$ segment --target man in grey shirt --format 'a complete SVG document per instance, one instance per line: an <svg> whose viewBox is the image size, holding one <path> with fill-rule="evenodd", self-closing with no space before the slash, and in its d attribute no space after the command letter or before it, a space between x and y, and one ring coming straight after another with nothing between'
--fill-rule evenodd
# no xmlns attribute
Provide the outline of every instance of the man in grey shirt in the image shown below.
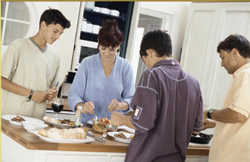
<svg viewBox="0 0 250 162"><path fill-rule="evenodd" d="M186 158L186 151L192 132L197 132L202 129L203 105L200 87L198 81L182 70L178 62L171 59L172 50L171 39L169 35L159 30L151 32L148 32L143 38L140 49L140 55L148 69L144 71L131 103L131 107L135 110L132 117L124 116L116 112L111 115L111 123L115 125L126 125L136 129L134 138L130 144L128 150L125 162L184 162Z"/></svg>

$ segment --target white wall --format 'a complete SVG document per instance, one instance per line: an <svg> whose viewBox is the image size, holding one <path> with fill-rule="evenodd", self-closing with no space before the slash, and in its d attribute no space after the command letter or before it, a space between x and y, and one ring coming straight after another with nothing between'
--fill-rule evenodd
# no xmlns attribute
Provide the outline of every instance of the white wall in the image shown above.
<svg viewBox="0 0 250 162"><path fill-rule="evenodd" d="M72 58L75 39L77 25L78 21L78 17L80 5L80 2L29 2L34 4L39 18L44 10L50 8L48 7L52 8L59 9L64 15L71 23L71 24L70 28L64 30L64 32L58 40L52 45L58 53L59 54L61 59L59 75L59 79L60 83L62 83L71 67L71 62ZM33 36L38 31L39 27L40 26L36 25L35 30L32 30L33 34L32 32L29 36ZM38 19L33 23L38 24L39 24L39 19Z"/></svg>
<svg viewBox="0 0 250 162"><path fill-rule="evenodd" d="M63 34L61 35L60 39L55 42L53 46L61 56L60 70L59 75L60 84L64 81L65 77L70 70L71 68L71 64L73 56L73 51L76 33L76 31L78 23L78 17L80 5L80 2L61 2L59 6L60 11L64 14L66 18L70 20L71 24L71 26L69 29L65 29Z"/></svg>
<svg viewBox="0 0 250 162"><path fill-rule="evenodd" d="M41 15L44 10L49 8L54 8L60 10L64 15L71 23L71 24L70 28L64 30L64 32L61 36L52 46L57 52L60 56L61 60L60 66L59 77L60 84L64 81L65 77L70 69L71 67L71 63L73 52L75 38L77 25L78 15L80 6L80 2L32 2L30 3L34 3L36 8L39 19ZM32 36L38 32L39 26L36 26L36 30L33 30L33 33L30 35ZM35 21L35 24L39 24L39 20L38 18L36 23Z"/></svg>
<svg viewBox="0 0 250 162"><path fill-rule="evenodd" d="M192 2L138 2L140 3L140 7L165 13L174 15L173 24L170 35L171 35L173 48L173 58L177 60L180 58L180 51L182 47L184 36L186 25L187 18L189 7L191 3Z"/></svg>

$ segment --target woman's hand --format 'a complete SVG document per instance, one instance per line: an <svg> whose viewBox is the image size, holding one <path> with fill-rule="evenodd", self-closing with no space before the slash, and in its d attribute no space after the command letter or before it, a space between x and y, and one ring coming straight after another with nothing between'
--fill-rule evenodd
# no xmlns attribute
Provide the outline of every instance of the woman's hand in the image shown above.
<svg viewBox="0 0 250 162"><path fill-rule="evenodd" d="M121 110L119 109L120 107L120 102L119 102L115 99L113 99L110 103L108 107L108 111L107 109L108 112L112 111Z"/></svg>
<svg viewBox="0 0 250 162"><path fill-rule="evenodd" d="M93 102L91 101L89 101L83 104L83 103L76 104L78 105L76 107L80 105L81 106L83 107L82 112L82 113L86 114L87 113L94 114L94 107L95 109Z"/></svg>

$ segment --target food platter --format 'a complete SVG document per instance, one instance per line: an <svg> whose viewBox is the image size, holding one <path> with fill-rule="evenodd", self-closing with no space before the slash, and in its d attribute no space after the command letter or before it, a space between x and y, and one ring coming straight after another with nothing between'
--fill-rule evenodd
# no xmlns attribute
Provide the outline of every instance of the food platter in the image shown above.
<svg viewBox="0 0 250 162"><path fill-rule="evenodd" d="M122 133L123 134L126 136L126 140L125 138L120 138L115 136L120 133L121 133L121 132L108 132L107 134L115 139L116 141L124 143L129 143L133 140L129 138L131 137L129 136L133 136L133 134L122 132Z"/></svg>
<svg viewBox="0 0 250 162"><path fill-rule="evenodd" d="M3 115L2 118L9 121L11 124L19 126L22 126L22 123L20 122L10 120L14 118L18 116L16 115ZM45 122L39 119L29 117L25 116L17 115L21 117L25 120L25 121L33 123L43 123Z"/></svg>
<svg viewBox="0 0 250 162"><path fill-rule="evenodd" d="M51 126L61 128L73 128L76 126L64 124L58 124L45 121L45 123Z"/></svg>
<svg viewBox="0 0 250 162"><path fill-rule="evenodd" d="M38 131L33 131L35 132L31 132L38 136L41 140L52 143L89 143L93 141L94 141L94 139L88 136L87 135L86 139L64 139L48 138L38 134Z"/></svg>
<svg viewBox="0 0 250 162"><path fill-rule="evenodd" d="M47 124L53 127L64 128L73 128L75 127L74 122L69 120L70 119L61 119L53 118L46 116L44 116L43 119L45 122Z"/></svg>

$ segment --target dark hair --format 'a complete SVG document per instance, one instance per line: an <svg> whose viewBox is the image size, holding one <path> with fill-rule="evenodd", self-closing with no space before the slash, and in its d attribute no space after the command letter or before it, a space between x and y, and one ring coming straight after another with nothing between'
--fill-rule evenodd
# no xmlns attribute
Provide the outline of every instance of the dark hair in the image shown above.
<svg viewBox="0 0 250 162"><path fill-rule="evenodd" d="M117 24L117 21L114 19L108 19L103 21L102 27L99 32L98 35L98 41L99 45L101 45L105 47L116 47L120 45L122 41L123 37L121 32Z"/></svg>
<svg viewBox="0 0 250 162"><path fill-rule="evenodd" d="M52 8L45 10L41 16L40 21L40 26L42 21L45 21L46 25L53 24L60 24L65 30L65 28L69 28L71 26L70 21L66 19L64 15L58 10L56 9L50 9Z"/></svg>
<svg viewBox="0 0 250 162"><path fill-rule="evenodd" d="M248 40L243 36L241 35L236 34L232 35L229 35L225 40L221 41L217 47L217 51L219 54L220 50L224 50L229 52L234 48L238 50L241 56L245 58L250 57L250 44Z"/></svg>
<svg viewBox="0 0 250 162"><path fill-rule="evenodd" d="M166 33L160 30L153 30L155 31L151 31L145 34L142 40L140 48L140 55L143 56L147 56L146 50L148 49L152 49L156 51L159 57L161 57L165 55L167 56L171 56L172 54L172 47L171 40L170 36Z"/></svg>

